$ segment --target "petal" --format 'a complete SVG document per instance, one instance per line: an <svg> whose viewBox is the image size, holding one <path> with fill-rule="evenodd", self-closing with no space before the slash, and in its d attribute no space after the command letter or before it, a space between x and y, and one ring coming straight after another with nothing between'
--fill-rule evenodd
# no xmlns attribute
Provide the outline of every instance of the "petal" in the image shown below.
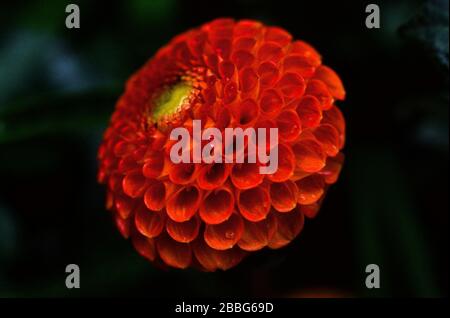
<svg viewBox="0 0 450 318"><path fill-rule="evenodd" d="M309 205L300 205L299 208L301 212L301 213L305 215L305 217L310 218L310 219L316 217L320 209L321 204L321 200L319 200L319 201Z"/></svg>
<svg viewBox="0 0 450 318"><path fill-rule="evenodd" d="M237 52L239 50L250 51L252 50L256 43L256 41L254 38L250 37L238 37L234 40L233 47Z"/></svg>
<svg viewBox="0 0 450 318"><path fill-rule="evenodd" d="M155 247L154 240L146 237L137 233L136 233L132 235L132 242L134 247L140 255L146 258L151 261L154 261L156 256L156 252Z"/></svg>
<svg viewBox="0 0 450 318"><path fill-rule="evenodd" d="M231 61L235 64L238 70L243 69L241 68L246 67L251 66L255 59L255 57L249 51L243 50L239 50L235 52L234 52L231 57Z"/></svg>
<svg viewBox="0 0 450 318"><path fill-rule="evenodd" d="M296 157L297 167L303 171L308 172L316 172L321 170L325 165L326 155L321 146L317 141L310 139L306 139L300 141L292 147L292 149Z"/></svg>
<svg viewBox="0 0 450 318"><path fill-rule="evenodd" d="M282 212L287 212L291 211L295 208L297 204L298 190L296 184L290 180L280 183L272 183L270 187L270 194L272 205L277 211Z"/></svg>
<svg viewBox="0 0 450 318"><path fill-rule="evenodd" d="M218 250L214 249L209 246L204 242L203 238L194 241L193 248L194 254L196 258L200 264L206 271L216 271L217 269L226 270L237 265L244 257L246 253L237 247L231 249L225 250Z"/></svg>
<svg viewBox="0 0 450 318"><path fill-rule="evenodd" d="M315 127L319 125L322 118L322 114L321 105L318 99L311 95L305 95L301 100L298 105L296 109L301 121L303 127L306 128Z"/></svg>
<svg viewBox="0 0 450 318"><path fill-rule="evenodd" d="M244 229L244 225L241 216L235 213L233 213L227 220L219 224L207 224L205 228L204 237L205 242L211 247L217 250L224 250L232 248L239 240L241 237Z"/></svg>
<svg viewBox="0 0 450 318"><path fill-rule="evenodd" d="M271 249L277 249L282 247L288 244L300 233L303 228L304 222L304 217L298 208L292 211L287 213L281 213L273 212L277 220L277 228L268 245Z"/></svg>
<svg viewBox="0 0 450 318"><path fill-rule="evenodd" d="M299 75L295 73L289 72L283 75L277 84L277 88L281 91L283 95L289 98L297 98L302 96L305 92L306 84L304 78Z"/></svg>
<svg viewBox="0 0 450 318"><path fill-rule="evenodd" d="M164 157L164 153L159 151L160 152L153 152L146 156L144 160L145 162L142 170L143 174L146 178L156 178L160 176L163 172L165 161Z"/></svg>
<svg viewBox="0 0 450 318"><path fill-rule="evenodd" d="M325 184L324 180L322 176L317 174L312 175L300 180L296 182L299 191L298 198L298 203L303 205L307 205L312 204L316 202L321 198L324 193Z"/></svg>
<svg viewBox="0 0 450 318"><path fill-rule="evenodd" d="M339 100L345 99L346 92L343 85L341 80L337 74L330 68L324 65L320 65L317 69L314 77L322 81L327 85L332 96Z"/></svg>
<svg viewBox="0 0 450 318"><path fill-rule="evenodd" d="M243 69L240 73L239 80L240 78L240 85L242 92L246 93L256 89L258 84L259 78L257 74L253 68L248 67Z"/></svg>
<svg viewBox="0 0 450 318"><path fill-rule="evenodd" d="M333 126L329 124L323 124L318 127L314 129L313 133L317 141L319 141L327 155L332 157L336 156L339 151L339 134L337 130Z"/></svg>
<svg viewBox="0 0 450 318"><path fill-rule="evenodd" d="M270 42L263 44L258 51L258 58L261 62L270 61L277 62L282 58L283 54L282 47L278 44L273 42Z"/></svg>
<svg viewBox="0 0 450 318"><path fill-rule="evenodd" d="M261 186L246 190L237 190L237 201L240 213L245 218L250 221L256 222L262 220L266 217L270 210L270 198L269 193L267 189Z"/></svg>
<svg viewBox="0 0 450 318"><path fill-rule="evenodd" d="M122 185L124 193L131 197L132 198L136 198L142 196L146 189L147 185L147 180L142 174L140 170L135 170L126 175L123 180Z"/></svg>
<svg viewBox="0 0 450 318"><path fill-rule="evenodd" d="M223 163L216 163L212 164L204 165L200 170L197 178L197 182L200 188L206 190L211 190L220 187L225 182L229 175L232 167L232 165Z"/></svg>
<svg viewBox="0 0 450 318"><path fill-rule="evenodd" d="M265 40L268 41L272 41L277 43L281 45L281 46L285 46L291 42L292 38L292 36L285 30L279 27L267 27L266 29Z"/></svg>
<svg viewBox="0 0 450 318"><path fill-rule="evenodd" d="M192 163L180 163L176 164L172 164L169 173L169 179L175 184L185 185L193 182L197 175L199 165Z"/></svg>
<svg viewBox="0 0 450 318"><path fill-rule="evenodd" d="M338 130L339 134L339 141L340 147L338 148L342 149L345 143L345 131L346 129L345 120L342 113L337 107L333 105L330 109L324 112L323 113L323 118L322 123L326 124L324 123L330 124L336 128Z"/></svg>
<svg viewBox="0 0 450 318"><path fill-rule="evenodd" d="M271 238L274 234L277 228L276 218L269 214L267 218L258 222L254 222L248 221L244 219L244 230L240 240L237 243L240 248L246 251L254 251L259 250L267 246Z"/></svg>
<svg viewBox="0 0 450 318"><path fill-rule="evenodd" d="M281 139L287 141L292 141L296 139L300 134L302 130L301 125L300 118L295 110L289 109L290 110L285 110L280 113L276 119L276 122L279 129L279 134Z"/></svg>
<svg viewBox="0 0 450 318"><path fill-rule="evenodd" d="M341 171L344 159L344 155L340 152L337 156L333 157L328 157L326 163L325 167L318 173L322 176L327 184L332 184L336 182L339 176L340 172Z"/></svg>
<svg viewBox="0 0 450 318"><path fill-rule="evenodd" d="M166 230L169 235L176 241L182 243L188 243L192 241L197 237L200 227L200 221L198 217L194 217L189 220L184 222L176 222L168 218L166 225Z"/></svg>
<svg viewBox="0 0 450 318"><path fill-rule="evenodd" d="M239 164L234 164L231 174L230 178L234 186L239 189L247 189L255 187L262 183L263 179L264 179L264 175L260 173L259 168L260 170L260 165L256 163L241 163L243 164L237 163Z"/></svg>
<svg viewBox="0 0 450 318"><path fill-rule="evenodd" d="M258 118L259 112L259 107L257 103L252 99L247 99L243 101L242 101L239 106L239 115L238 124L241 126L249 126L255 123Z"/></svg>
<svg viewBox="0 0 450 318"><path fill-rule="evenodd" d="M314 66L312 60L304 56L298 55L290 55L285 58L283 62L283 66L285 71L291 71L297 73L303 77L304 78L309 78L313 76L316 70L315 66Z"/></svg>
<svg viewBox="0 0 450 318"><path fill-rule="evenodd" d="M321 107L322 110L326 110L330 109L332 105L334 100L328 89L328 87L323 82L319 80L313 79L308 82L308 84L306 88L305 95L313 95L319 100Z"/></svg>
<svg viewBox="0 0 450 318"><path fill-rule="evenodd" d="M293 175L296 163L295 156L291 148L284 144L278 144L278 168L276 172L272 175L267 176L268 179L274 182L280 182L285 181Z"/></svg>
<svg viewBox="0 0 450 318"><path fill-rule="evenodd" d="M200 207L199 213L201 218L205 223L210 224L218 224L223 222L228 219L231 215L233 211L235 202L233 194L229 187L224 186L214 190L207 194Z"/></svg>
<svg viewBox="0 0 450 318"><path fill-rule="evenodd" d="M192 258L192 250L190 244L186 243L181 243L174 240L167 235L159 236L156 242L156 247L160 257L166 264L173 267L182 269L187 268L191 264Z"/></svg>
<svg viewBox="0 0 450 318"><path fill-rule="evenodd" d="M183 222L189 220L197 211L200 204L202 195L200 190L195 186L187 186L183 187L174 193L167 202L166 208L168 216L173 220L177 222Z"/></svg>
<svg viewBox="0 0 450 318"><path fill-rule="evenodd" d="M117 213L115 214L114 215L114 221L121 235L125 238L129 238L130 234L130 219L122 219Z"/></svg>
<svg viewBox="0 0 450 318"><path fill-rule="evenodd" d="M260 107L262 112L266 114L271 115L275 114L280 111L283 105L283 101L282 96L275 90L271 89L263 92L261 96L260 103Z"/></svg>
<svg viewBox="0 0 450 318"><path fill-rule="evenodd" d="M115 207L117 211L121 218L125 219L129 217L135 206L135 201L123 195L117 195L115 198Z"/></svg>
<svg viewBox="0 0 450 318"><path fill-rule="evenodd" d="M167 196L166 185L162 182L154 180L156 181L152 182L151 182L149 186L144 195L144 202L148 209L155 211L158 211L162 209L165 205L165 200Z"/></svg>
<svg viewBox="0 0 450 318"><path fill-rule="evenodd" d="M321 62L321 57L319 53L310 45L305 42L300 40L295 40L291 45L291 49L290 53L293 54L298 54L305 57L310 58L314 66L319 66Z"/></svg>
<svg viewBox="0 0 450 318"><path fill-rule="evenodd" d="M258 71L257 72L260 79L260 82L261 86L265 87L272 86L276 83L279 77L279 70L275 63L271 62L264 62L258 67Z"/></svg>
<svg viewBox="0 0 450 318"><path fill-rule="evenodd" d="M157 212L148 210L145 206L141 206L136 209L135 218L135 225L137 230L143 235L150 238L154 238L160 234L164 228L165 224L165 217L163 212Z"/></svg>

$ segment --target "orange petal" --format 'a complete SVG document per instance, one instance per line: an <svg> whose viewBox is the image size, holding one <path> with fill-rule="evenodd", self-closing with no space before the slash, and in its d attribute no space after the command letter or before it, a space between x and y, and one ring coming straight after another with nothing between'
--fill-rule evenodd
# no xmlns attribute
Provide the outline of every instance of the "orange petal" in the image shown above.
<svg viewBox="0 0 450 318"><path fill-rule="evenodd" d="M233 76L235 72L235 65L232 63L228 61L222 61L219 65L219 73L222 79L231 79Z"/></svg>
<svg viewBox="0 0 450 318"><path fill-rule="evenodd" d="M198 217L194 217L189 220L184 222L176 222L168 218L166 225L166 230L169 235L176 241L183 243L188 243L192 241L197 237L199 230L200 226L200 222Z"/></svg>
<svg viewBox="0 0 450 318"><path fill-rule="evenodd" d="M325 184L324 180L322 176L317 174L312 175L300 180L296 182L299 191L298 198L298 203L304 205L308 205L314 203L320 199L324 193Z"/></svg>
<svg viewBox="0 0 450 318"><path fill-rule="evenodd" d="M276 82L278 80L279 74L279 70L276 64L272 62L264 62L258 67L258 71L257 72L259 76L261 86L264 87L273 86Z"/></svg>
<svg viewBox="0 0 450 318"><path fill-rule="evenodd" d="M319 125L322 118L322 113L321 106L319 100L315 97L311 95L305 95L301 100L298 105L296 109L301 121L303 127L306 128L315 127Z"/></svg>
<svg viewBox="0 0 450 318"><path fill-rule="evenodd" d="M150 238L153 238L159 235L162 231L165 225L165 218L163 212L149 211L145 206L141 206L136 209L135 217L135 221L136 229L143 235Z"/></svg>
<svg viewBox="0 0 450 318"><path fill-rule="evenodd" d="M158 237L156 241L156 247L160 257L167 265L177 268L183 269L187 267L191 264L192 256L192 250L190 244L186 243L181 243L174 240L167 235L163 235Z"/></svg>
<svg viewBox="0 0 450 318"><path fill-rule="evenodd" d="M254 38L260 33L263 28L262 24L260 22L252 20L241 20L236 23L234 30L234 36L237 37L244 36Z"/></svg>
<svg viewBox="0 0 450 318"><path fill-rule="evenodd" d="M199 165L192 163L177 163L179 164L175 164L171 165L171 168L169 172L169 178L173 183L183 185L187 184L192 183L195 178L196 178L198 170Z"/></svg>
<svg viewBox="0 0 450 318"><path fill-rule="evenodd" d="M199 238L198 240L194 241L193 248L194 254L196 258L200 264L206 271L216 271L217 269L226 270L235 266L243 259L246 253L237 247L231 249L225 250L217 250L212 248L205 243L203 238Z"/></svg>
<svg viewBox="0 0 450 318"><path fill-rule="evenodd" d="M251 189L245 190L237 190L237 199L239 210L242 216L248 220L256 222L264 219L270 210L270 198L268 190L264 187L260 186Z"/></svg>
<svg viewBox="0 0 450 318"><path fill-rule="evenodd" d="M259 107L257 103L252 99L247 99L243 101L242 101L239 106L239 113L238 124L241 126L248 126L254 124L258 118L259 112Z"/></svg>
<svg viewBox="0 0 450 318"><path fill-rule="evenodd" d="M240 239L237 244L242 249L246 251L255 251L261 249L267 245L277 229L276 218L269 214L267 218L258 222L251 222L244 219L244 231Z"/></svg>
<svg viewBox="0 0 450 318"><path fill-rule="evenodd" d="M118 172L125 174L129 173L132 170L138 169L139 167L133 155L132 154L122 157L119 161L118 166L117 168Z"/></svg>
<svg viewBox="0 0 450 318"><path fill-rule="evenodd" d="M301 125L300 119L296 111L291 109L289 110L285 110L280 113L276 119L277 124L279 131L280 138L286 141L292 141L296 139L300 134L302 130Z"/></svg>
<svg viewBox="0 0 450 318"><path fill-rule="evenodd" d="M332 184L336 182L339 176L340 172L341 171L344 159L344 155L340 152L337 156L333 157L328 157L325 166L318 174L322 175L324 179L326 184Z"/></svg>
<svg viewBox="0 0 450 318"><path fill-rule="evenodd" d="M285 58L283 62L283 66L285 71L290 71L295 72L302 76L304 78L309 78L313 76L314 74L316 69L311 59L301 55L290 55Z"/></svg>
<svg viewBox="0 0 450 318"><path fill-rule="evenodd" d="M261 96L260 103L260 107L262 112L266 114L271 115L275 114L280 111L283 105L283 101L282 97L276 90L270 89L265 91L264 91Z"/></svg>
<svg viewBox="0 0 450 318"><path fill-rule="evenodd" d="M223 222L229 218L233 211L235 202L233 194L229 187L224 186L209 192L211 193L207 194L200 207L199 213L202 220L209 224L218 224Z"/></svg>
<svg viewBox="0 0 450 318"><path fill-rule="evenodd" d="M200 190L195 186L187 186L183 187L173 194L167 202L166 208L168 216L173 220L177 222L183 222L189 220L197 211L200 204L202 195Z"/></svg>
<svg viewBox="0 0 450 318"><path fill-rule="evenodd" d="M271 42L270 42L263 44L259 49L257 54L258 58L261 62L270 61L277 62L281 59L283 55L283 51L281 46L279 44Z"/></svg>
<svg viewBox="0 0 450 318"><path fill-rule="evenodd" d="M142 196L146 189L147 185L147 179L142 175L141 171L137 170L136 170L132 172L131 172L124 177L122 184L123 189L124 193L133 198L136 198Z"/></svg>
<svg viewBox="0 0 450 318"><path fill-rule="evenodd" d="M239 37L234 40L233 46L236 51L240 50L251 51L255 45L256 44L256 40L254 38L250 37Z"/></svg>
<svg viewBox="0 0 450 318"><path fill-rule="evenodd" d="M121 218L125 219L129 217L135 206L135 201L123 195L117 195L115 198L115 207L117 211Z"/></svg>
<svg viewBox="0 0 450 318"><path fill-rule="evenodd" d="M277 220L277 229L270 241L268 245L270 248L275 249L280 248L290 243L301 231L303 227L304 223L304 217L302 213L297 208L292 211L287 213L283 213L273 212L273 213Z"/></svg>
<svg viewBox="0 0 450 318"><path fill-rule="evenodd" d="M114 152L115 156L120 157L130 154L135 150L136 150L136 145L129 143L125 141L120 141L116 143L114 147Z"/></svg>
<svg viewBox="0 0 450 318"><path fill-rule="evenodd" d="M337 107L333 105L331 108L323 113L323 118L322 123L326 124L324 123L330 124L333 126L338 130L339 134L340 147L338 148L342 149L345 143L345 131L346 129L345 120L342 113Z"/></svg>
<svg viewBox="0 0 450 318"><path fill-rule="evenodd" d="M345 99L346 92L343 85L341 80L337 74L330 68L324 65L320 65L317 69L314 77L322 81L327 85L332 96L339 100Z"/></svg>
<svg viewBox="0 0 450 318"><path fill-rule="evenodd" d="M319 200L319 201L309 205L300 205L299 208L301 212L302 213L306 216L304 217L310 218L310 219L315 217L318 213L320 209L321 204L321 200Z"/></svg>
<svg viewBox="0 0 450 318"><path fill-rule="evenodd" d="M297 98L302 96L305 92L306 85L304 79L300 75L290 72L286 72L281 78L277 84L277 88L281 91L283 95L289 98ZM309 83L308 86L309 88Z"/></svg>
<svg viewBox="0 0 450 318"><path fill-rule="evenodd" d="M313 95L319 100L321 107L322 110L326 110L330 109L332 105L334 100L332 96L329 91L328 87L325 84L325 83L319 80L314 79L309 81L307 86L306 88L305 95Z"/></svg>
<svg viewBox="0 0 450 318"><path fill-rule="evenodd" d="M155 261L156 254L154 240L146 237L138 233L134 233L131 238L132 238L132 242L134 247L140 255L146 258L151 261Z"/></svg>
<svg viewBox="0 0 450 318"><path fill-rule="evenodd" d="M316 172L321 170L325 165L326 155L321 146L317 141L310 139L306 139L300 141L292 147L292 149L295 155L298 168L305 172Z"/></svg>
<svg viewBox="0 0 450 318"><path fill-rule="evenodd" d="M230 178L234 186L239 189L247 189L252 188L262 183L264 177L259 170L260 166L256 163L243 163L241 164L234 164L231 174Z"/></svg>
<svg viewBox="0 0 450 318"><path fill-rule="evenodd" d="M304 56L312 60L313 65L316 66L320 65L321 61L321 57L319 53L310 45L300 40L295 40L291 45L291 49L290 53L294 54L298 54L302 56Z"/></svg>
<svg viewBox="0 0 450 318"><path fill-rule="evenodd" d="M197 182L200 188L206 190L211 190L219 187L225 182L228 177L231 170L231 165L223 163L216 163L212 164L208 164L201 167L197 178Z"/></svg>
<svg viewBox="0 0 450 318"><path fill-rule="evenodd" d="M155 211L158 211L162 209L165 205L165 200L167 195L166 191L166 187L164 183L156 180L153 182L151 182L149 186L144 195L144 202L148 209Z"/></svg>
<svg viewBox="0 0 450 318"><path fill-rule="evenodd" d="M297 204L298 189L295 183L289 180L281 183L272 183L270 186L270 194L272 205L277 211L282 212L288 212L295 208Z"/></svg>
<svg viewBox="0 0 450 318"><path fill-rule="evenodd" d="M314 129L313 133L315 137L321 144L323 148L327 155L332 157L336 155L339 151L339 134L337 130L333 126L329 124L323 124L318 127Z"/></svg>
<svg viewBox="0 0 450 318"><path fill-rule="evenodd" d="M259 80L259 78L257 74L253 68L248 67L243 69L240 73L239 80L240 78L240 87L243 93L249 92L253 90L257 87Z"/></svg>
<svg viewBox="0 0 450 318"><path fill-rule="evenodd" d="M227 220L219 224L207 224L205 228L204 237L205 242L211 247L217 250L224 250L232 248L240 239L244 229L244 225L241 216L235 213L233 213Z"/></svg>
<svg viewBox="0 0 450 318"><path fill-rule="evenodd" d="M143 175L147 178L157 178L163 173L165 161L163 152L153 152L147 156L144 160L145 162L143 168Z"/></svg>
<svg viewBox="0 0 450 318"><path fill-rule="evenodd" d="M268 179L274 182L280 182L285 181L290 178L293 174L295 167L296 162L295 160L295 156L292 150L289 146L282 144L278 144L278 168L276 172L272 175L267 176Z"/></svg>
<svg viewBox="0 0 450 318"><path fill-rule="evenodd" d="M231 57L232 62L234 63L239 70L245 67L251 66L255 59L255 57L249 51L243 50L239 50L235 52L234 52Z"/></svg>
<svg viewBox="0 0 450 318"><path fill-rule="evenodd" d="M292 36L285 30L279 27L267 27L266 30L265 36L265 40L269 42L275 42L281 45L281 46L285 46L291 42L292 38Z"/></svg>
<svg viewBox="0 0 450 318"><path fill-rule="evenodd" d="M122 219L117 213L115 214L114 215L114 221L121 235L125 238L129 238L130 234L130 219Z"/></svg>

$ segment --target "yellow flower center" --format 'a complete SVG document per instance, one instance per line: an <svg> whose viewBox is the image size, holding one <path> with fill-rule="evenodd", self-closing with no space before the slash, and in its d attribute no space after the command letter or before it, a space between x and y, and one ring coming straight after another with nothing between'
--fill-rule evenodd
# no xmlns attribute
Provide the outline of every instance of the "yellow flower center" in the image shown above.
<svg viewBox="0 0 450 318"><path fill-rule="evenodd" d="M183 110L183 108L189 105L189 99L192 94L193 88L189 85L184 82L181 82L170 87L166 89L156 98L152 112L151 117L154 122L159 122L169 120L171 116L176 114Z"/></svg>

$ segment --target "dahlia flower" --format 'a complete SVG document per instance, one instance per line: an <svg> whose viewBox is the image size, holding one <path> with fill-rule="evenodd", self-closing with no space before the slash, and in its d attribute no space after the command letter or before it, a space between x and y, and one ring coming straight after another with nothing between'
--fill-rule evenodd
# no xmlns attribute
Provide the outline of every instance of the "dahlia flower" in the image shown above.
<svg viewBox="0 0 450 318"><path fill-rule="evenodd" d="M107 187L106 208L110 210L119 231L125 238L130 238L136 250L151 262L178 268L196 267L206 271L226 270L236 265L249 253L265 248L277 249L289 244L302 230L305 218L313 218L317 214L328 186L336 182L342 166L345 135L344 117L334 102L345 98L345 92L339 76L330 68L322 64L321 56L311 45L299 40L293 40L291 35L283 29L248 20L218 19L175 37L129 79L124 92L118 101L98 152L99 165L98 180ZM192 128L192 121L200 118L205 127L215 127L222 130L228 127L278 128L278 169L274 174L259 174L260 163L173 163L169 158L170 148L175 142L168 137L172 128L179 127Z"/></svg>

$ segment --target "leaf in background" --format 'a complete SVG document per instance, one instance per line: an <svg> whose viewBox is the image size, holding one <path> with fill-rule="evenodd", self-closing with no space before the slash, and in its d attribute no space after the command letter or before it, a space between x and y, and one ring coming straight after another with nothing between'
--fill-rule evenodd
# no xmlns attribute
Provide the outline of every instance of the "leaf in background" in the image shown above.
<svg viewBox="0 0 450 318"><path fill-rule="evenodd" d="M448 79L449 59L449 0L430 0L425 3L421 12L405 25L400 28L400 31L402 35L420 44L432 57L440 66L446 69Z"/></svg>
<svg viewBox="0 0 450 318"><path fill-rule="evenodd" d="M366 265L374 263L380 266L382 288L378 290L364 290L367 296L379 295L378 296L394 295L399 292L395 287L402 286L402 282L407 282L411 295L417 297L435 297L439 295L434 278L433 265L429 253L430 248L427 244L426 230L418 218L418 211L411 197L412 193L407 186L402 166L393 152L385 149L363 149L348 155L347 166L353 196L354 214L354 222L357 246L359 250L362 276ZM363 280L360 285L364 288Z"/></svg>
<svg viewBox="0 0 450 318"><path fill-rule="evenodd" d="M74 135L79 134L88 134L106 127L107 121L113 110L117 96L116 90L93 91L89 93L81 94L68 94L45 96L27 99L19 103L12 104L0 110L0 144L22 140L33 137L46 134L53 134L57 135L66 134Z"/></svg>

